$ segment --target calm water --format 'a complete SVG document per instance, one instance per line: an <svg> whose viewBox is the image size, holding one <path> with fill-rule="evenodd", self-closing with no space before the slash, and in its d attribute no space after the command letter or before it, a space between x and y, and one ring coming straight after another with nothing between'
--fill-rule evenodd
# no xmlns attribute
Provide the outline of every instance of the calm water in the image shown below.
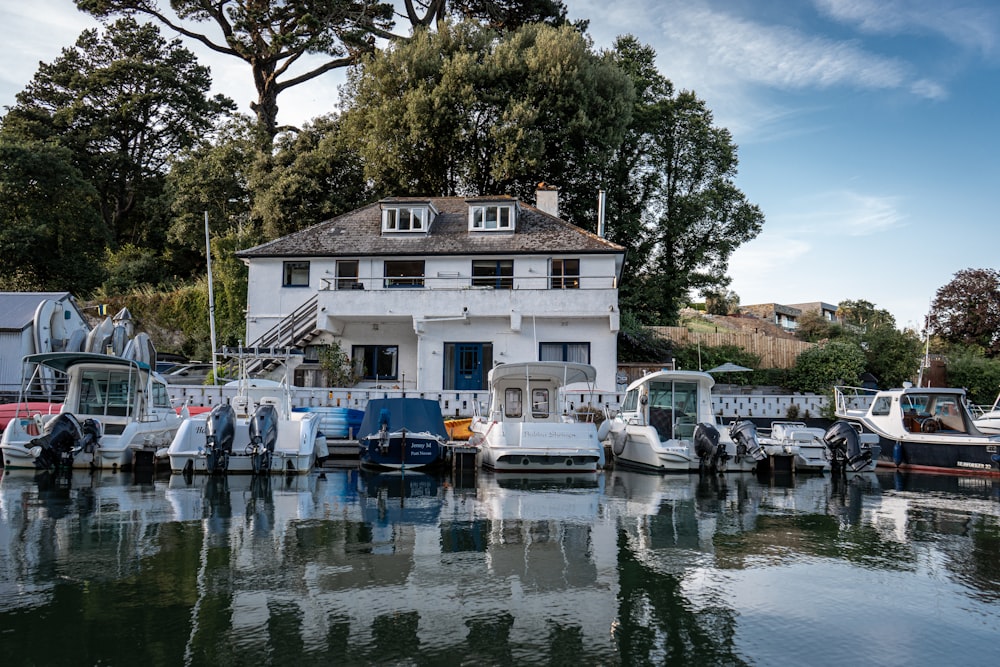
<svg viewBox="0 0 1000 667"><path fill-rule="evenodd" d="M323 476L266 480L76 473L66 482L14 471L0 478L0 664L81 665L544 664L595 665L681 664L792 665L995 665L1000 650L1000 482L974 478L874 475L845 482L817 476L764 482L742 474L708 479L611 471L573 479L480 476L469 479L327 470Z"/></svg>

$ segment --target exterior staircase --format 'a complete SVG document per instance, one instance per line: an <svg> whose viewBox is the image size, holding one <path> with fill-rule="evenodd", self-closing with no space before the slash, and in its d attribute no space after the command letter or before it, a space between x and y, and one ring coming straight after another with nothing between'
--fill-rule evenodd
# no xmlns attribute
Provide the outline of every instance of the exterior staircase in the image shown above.
<svg viewBox="0 0 1000 667"><path fill-rule="evenodd" d="M302 348L319 335L321 331L317 328L318 294L314 294L312 297L249 345L248 348L256 348L262 351L269 348ZM248 362L246 371L250 374L260 374L269 372L280 366L282 362L280 358L259 358Z"/></svg>

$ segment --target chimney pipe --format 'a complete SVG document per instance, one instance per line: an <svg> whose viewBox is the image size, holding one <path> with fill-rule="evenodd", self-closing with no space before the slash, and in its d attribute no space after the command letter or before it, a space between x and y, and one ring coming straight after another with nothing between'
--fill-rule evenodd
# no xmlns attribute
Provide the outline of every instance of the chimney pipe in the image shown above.
<svg viewBox="0 0 1000 667"><path fill-rule="evenodd" d="M606 197L606 192L600 188L598 196L598 209L597 213L598 217L597 224L597 235L601 238L605 238L605 219Z"/></svg>

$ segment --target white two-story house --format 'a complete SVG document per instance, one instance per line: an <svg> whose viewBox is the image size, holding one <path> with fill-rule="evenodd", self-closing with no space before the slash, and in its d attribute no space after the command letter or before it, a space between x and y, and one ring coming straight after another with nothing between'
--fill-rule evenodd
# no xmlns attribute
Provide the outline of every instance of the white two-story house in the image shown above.
<svg viewBox="0 0 1000 667"><path fill-rule="evenodd" d="M618 287L625 249L558 218L557 191L540 188L537 208L510 197L388 198L276 240L236 253L249 267L247 338L251 346L299 346L306 352L295 377L297 384L312 385L307 370L318 346L336 341L351 358L360 386L379 386L431 392L444 390L471 391L485 389L488 370L497 363L536 360L562 360L590 363L598 370L598 389L614 390L619 324Z"/></svg>

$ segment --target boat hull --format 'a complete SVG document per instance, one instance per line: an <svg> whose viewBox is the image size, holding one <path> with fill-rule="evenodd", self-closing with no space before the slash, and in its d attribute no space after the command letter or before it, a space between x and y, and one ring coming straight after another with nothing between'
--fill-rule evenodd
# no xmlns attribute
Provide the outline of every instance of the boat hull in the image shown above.
<svg viewBox="0 0 1000 667"><path fill-rule="evenodd" d="M392 433L384 442L377 434L359 441L359 459L361 464L370 467L389 469L430 469L443 465L445 454L444 443L437 437L427 434L407 434L403 436L399 433Z"/></svg>
<svg viewBox="0 0 1000 667"><path fill-rule="evenodd" d="M273 451L269 471L273 474L307 474L314 468L317 459L326 456L326 445L324 436L319 433L319 420L313 413L293 413L291 418L277 420L277 437ZM215 471L209 465L209 453L206 452L208 412L186 419L177 432L166 453L172 471L176 473L207 474ZM250 452L250 417L244 416L235 419L233 445L224 472L238 474L251 474L255 472L253 458Z"/></svg>
<svg viewBox="0 0 1000 667"><path fill-rule="evenodd" d="M881 451L878 460L879 467L919 471L960 474L976 474L1000 476L1000 439L990 443L976 442L959 442L929 439L919 440L899 440L881 437L880 442Z"/></svg>

